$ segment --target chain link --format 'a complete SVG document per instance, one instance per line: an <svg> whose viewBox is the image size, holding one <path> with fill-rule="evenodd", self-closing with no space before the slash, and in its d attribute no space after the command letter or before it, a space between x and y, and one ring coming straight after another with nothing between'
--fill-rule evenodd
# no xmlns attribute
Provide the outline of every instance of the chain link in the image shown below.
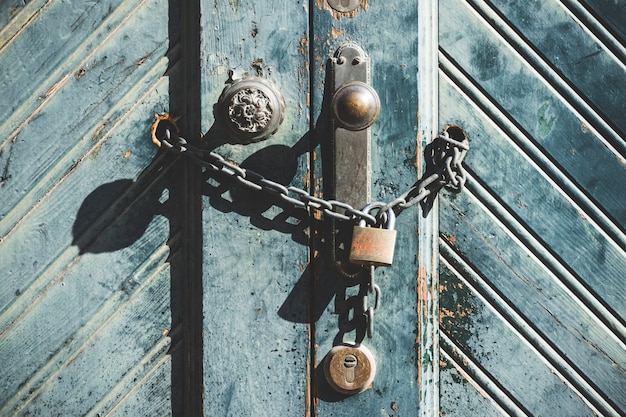
<svg viewBox="0 0 626 417"><path fill-rule="evenodd" d="M157 128L153 129L153 141L170 152L184 154L209 171L222 173L232 178L238 183L248 188L275 196L296 208L319 212L325 216L339 220L357 222L362 221L371 226L379 226L385 223L387 210L394 210L396 215L424 200L429 196L434 196L441 188L445 187L456 193L461 192L465 184L467 175L462 163L469 148L469 140L465 137L461 141L451 138L448 129L438 135L432 143L427 168L427 174L404 193L388 203L382 203L382 207L375 216L352 207L348 204L337 200L328 200L310 195L308 192L297 187L284 185L273 181L254 171L246 169L214 152L199 148L190 144L176 132L175 123L170 128L163 129L163 137L157 137ZM157 122L165 119L161 117Z"/></svg>
<svg viewBox="0 0 626 417"><path fill-rule="evenodd" d="M242 186L274 196L293 207L318 212L329 218L345 221L359 222L363 221L372 227L386 224L388 211L393 210L396 216L404 210L422 202L430 196L434 197L443 187L460 194L466 182L467 175L462 163L469 148L469 140L459 127L449 126L435 138L427 148L427 165L426 174L404 193L387 203L377 203L380 208L375 216L355 208L344 202L316 197L297 187L284 185L273 181L254 171L246 169L214 152L199 148L190 144L177 133L176 119L172 119L167 115L158 115L152 130L152 141L171 152L183 154L190 157L198 164L210 171L224 174L232 178ZM366 286L366 290L362 294L362 305L368 339L372 337L374 329L374 316L380 307L381 299L381 289L375 282L375 267L371 266L367 275L367 281L360 284ZM168 121L171 126L162 130L162 137L157 137L157 124L161 121ZM455 128L463 139L459 140L452 137L449 132ZM370 293L375 297L373 306L369 305Z"/></svg>
<svg viewBox="0 0 626 417"><path fill-rule="evenodd" d="M379 310L381 301L381 289L375 282L375 267L370 265L368 276L368 280L366 284L367 288L367 292L363 297L363 307L366 323L367 334L368 338L372 338L374 329L374 315ZM368 306L369 302L369 294L374 293L374 306Z"/></svg>

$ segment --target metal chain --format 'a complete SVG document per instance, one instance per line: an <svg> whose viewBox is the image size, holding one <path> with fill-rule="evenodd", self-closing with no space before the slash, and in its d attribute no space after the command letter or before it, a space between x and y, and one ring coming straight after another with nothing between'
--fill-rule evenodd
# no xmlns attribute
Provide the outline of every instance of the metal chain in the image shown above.
<svg viewBox="0 0 626 417"><path fill-rule="evenodd" d="M435 196L441 188L445 187L456 193L461 193L466 182L467 175L462 163L469 148L469 141L465 135L460 141L451 137L447 129L440 133L427 148L429 157L426 174L404 193L388 203L379 203L380 208L375 216L354 208L348 204L337 200L328 200L310 195L307 191L291 186L287 186L268 179L258 172L243 168L237 164L229 161L217 153L194 146L178 134L175 119L170 119L168 115L157 115L157 121L153 127L152 138L155 143L171 152L183 154L190 157L197 163L210 171L225 174L243 186L275 196L297 208L320 211L323 215L337 220L358 222L363 221L372 227L386 224L388 210L393 210L396 215L431 196ZM375 282L375 267L371 266L369 272L362 297L362 305L368 338L372 338L374 327L374 316L380 307L381 289ZM163 130L163 137L157 137L157 124L164 120L169 121L172 129L167 128ZM374 306L369 306L369 296L372 292L374 296Z"/></svg>
<svg viewBox="0 0 626 417"><path fill-rule="evenodd" d="M375 267L370 265L367 284L367 291L363 298L363 307L366 323L367 334L368 338L372 338L374 329L374 316L380 307L381 299L381 289L375 282ZM369 293L374 293L374 306L368 306Z"/></svg>
<svg viewBox="0 0 626 417"><path fill-rule="evenodd" d="M466 137L461 141L451 138L447 130L439 134L431 145L430 166L434 167L428 175L419 180L403 194L383 205L376 216L354 208L348 204L337 200L328 200L310 195L307 191L293 186L288 186L275 182L252 170L243 168L214 152L199 148L190 144L173 129L166 128L162 138L156 138L156 129L153 129L153 141L170 152L184 154L208 170L225 174L243 186L275 196L297 208L319 211L325 216L339 220L357 222L362 221L371 226L379 226L385 223L387 210L394 210L396 215L430 196L434 196L443 186L456 193L461 192L466 182L466 172L462 164L464 158L469 148L469 141Z"/></svg>

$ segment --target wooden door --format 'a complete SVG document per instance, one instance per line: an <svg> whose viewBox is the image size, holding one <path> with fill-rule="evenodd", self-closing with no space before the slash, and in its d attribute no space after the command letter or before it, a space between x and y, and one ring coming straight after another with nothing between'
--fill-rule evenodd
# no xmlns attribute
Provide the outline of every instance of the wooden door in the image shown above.
<svg viewBox="0 0 626 417"><path fill-rule="evenodd" d="M350 416L355 415L421 416L514 415L552 416L623 415L626 409L624 294L622 283L626 269L624 153L624 5L611 1L365 1L352 13L338 13L326 1L227 0L201 1L125 0L55 2L33 0L0 4L0 114L0 358L0 415ZM356 396L339 395L327 386L320 364L333 345L356 337L343 316L356 289L337 273L328 250L329 222L318 210L310 213L239 185L228 175L214 174L184 157L158 150L149 139L154 113L167 111L178 116L183 137L278 182L320 197L330 196L327 59L346 41L357 42L372 58L372 84L381 98L381 115L372 128L372 200L390 201L422 176L424 147L448 122L463 126L471 139L468 188L458 196L442 191L441 204L424 213L413 207L397 219L398 239L394 266L377 269L376 278L383 295L372 338L363 340L375 356L379 370L371 388ZM247 76L270 80L286 99L285 120L269 140L244 145L226 136L215 118L216 104L227 80Z"/></svg>
<svg viewBox="0 0 626 417"><path fill-rule="evenodd" d="M472 150L467 164L470 174L466 192L456 196L444 194L440 204L441 300L441 415L617 416L626 413L626 310L624 280L626 275L625 186L626 81L624 25L626 18L624 2L607 1L531 1L445 1L439 2L440 119L463 125L472 139Z"/></svg>
<svg viewBox="0 0 626 417"><path fill-rule="evenodd" d="M433 401L418 387L435 385L419 382L420 373L433 381L430 353L434 344L432 320L424 327L418 321L418 308L428 309L430 296L418 302L418 210L407 210L398 220L399 236L394 268L378 268L376 277L382 290L382 307L376 315L374 337L363 342L376 356L378 371L373 388L354 396L338 395L325 382L321 364L328 351L337 343L353 341L356 334L341 323L349 297L356 295L356 288L337 273L328 249L330 220L314 209L310 213L238 186L232 179L208 176L203 179L203 366L205 394L204 415L346 415L378 413L415 415L421 410L420 401ZM418 4L413 1L398 1L388 4L363 5L350 14L341 14L324 2L241 1L202 2L201 80L203 144L248 169L252 169L277 182L298 187L317 197L330 196L330 138L328 62L338 47L349 41L357 43L369 54L372 64L372 84L379 93L383 110L372 130L372 199L388 201L410 187L419 177L421 147L432 135L421 136L418 117ZM230 77L259 77L272 81L286 99L285 120L275 135L265 141L246 145L226 143L213 112L221 92ZM402 28L401 32L381 27L381 21ZM431 343L428 352L416 349L419 344ZM432 257L425 248L423 255Z"/></svg>
<svg viewBox="0 0 626 417"><path fill-rule="evenodd" d="M176 4L158 0L47 2L3 1L0 7L3 25L0 34L0 84L1 88L0 181L0 356L2 360L0 399L0 415L78 416L129 415L180 415L186 404L183 387L187 372L186 309L184 301L187 251L183 200L184 168L174 159L149 144L149 133L154 113L179 106L174 93L180 90L181 66L179 12Z"/></svg>

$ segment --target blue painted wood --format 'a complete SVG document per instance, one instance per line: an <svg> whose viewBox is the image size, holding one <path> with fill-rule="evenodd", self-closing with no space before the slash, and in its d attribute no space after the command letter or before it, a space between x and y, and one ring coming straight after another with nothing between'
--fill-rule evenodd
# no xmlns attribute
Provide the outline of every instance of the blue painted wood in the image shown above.
<svg viewBox="0 0 626 417"><path fill-rule="evenodd" d="M308 217L305 212L293 210L265 196L236 186L222 177L205 174L203 186L203 318L204 415L305 415L311 413L309 372L311 368L307 303L309 275ZM226 157L275 181L305 189L311 184L308 170L309 146L307 133L310 128L307 100L309 95L308 10L304 2L240 1L218 1L201 3L202 129L205 133L203 143ZM215 122L213 110L228 78L229 69L233 71L233 77L258 76L273 82L286 100L285 120L276 134L266 141L250 145L230 144Z"/></svg>
<svg viewBox="0 0 626 417"><path fill-rule="evenodd" d="M625 324L623 277L626 266L626 244L624 232L624 174L623 109L624 65L619 38L609 4L594 3L592 14L588 7L571 1L523 3L470 1L461 3L443 1L441 5L440 88L440 118L466 127L472 142L472 152L468 159L469 185L462 195L442 198L440 251L442 259L441 316L443 363L441 381L460 381L442 388L441 408L444 415L467 415L467 408L499 409L506 415L621 415L626 411Z"/></svg>
<svg viewBox="0 0 626 417"><path fill-rule="evenodd" d="M415 2L398 1L391 3L366 2L364 7L349 16L340 15L321 2L312 10L315 35L313 73L314 87L312 105L318 128L324 126L324 108L328 103L323 102L324 66L326 61L342 43L349 41L358 43L369 55L372 63L372 85L378 92L382 105L380 117L372 127L372 200L388 201L412 185L419 175L417 161L420 157L422 142L431 139L420 137L419 133L432 127L419 126L418 113L418 7ZM414 209L402 213L397 222L398 236L393 268L377 268L376 277L382 291L382 306L376 315L374 337L363 342L376 356L377 374L370 390L347 398L331 394L320 372L318 372L317 416L378 415L427 415L435 410L420 409L421 394L420 383L430 386L433 379L420 381L420 377L428 374L422 370L432 366L432 351L418 352L416 346L429 334L418 321L417 308L427 308L418 301L418 279L428 279L418 271L418 211ZM338 340L338 327L342 311L343 293L339 292L325 309L315 327L316 360L318 368L322 366L325 355ZM326 264L321 263L316 273L317 284L322 288L330 281L340 290L346 281L339 276L330 260L326 258ZM319 133L321 162L316 165L315 178L327 188L320 188L326 193L330 192L329 186L323 179L331 177L325 170L324 161L327 136L322 129ZM425 280L419 294L424 300L429 296ZM353 341L356 335L354 331L343 335L343 341ZM354 288L347 288L347 296L355 294ZM402 27L402 37L394 28Z"/></svg>
<svg viewBox="0 0 626 417"><path fill-rule="evenodd" d="M0 415L199 415L344 415L505 415L622 415L626 409L626 316L622 281L626 263L624 163L624 8L617 2L548 1L531 3L470 0L434 2L365 3L349 16L333 12L325 2L226 1L178 3L153 0L50 2L36 0L0 3L0 133L0 266L5 278L0 286L0 348L6 365L0 372ZM185 136L275 180L327 196L326 59L346 40L358 42L372 56L372 83L381 96L382 114L373 128L373 195L386 202L413 183L422 170L421 148L445 122L463 125L472 140L467 191L457 196L443 194L441 211L421 219L413 208L398 219L399 238L395 266L376 275L383 292L382 307L376 317L374 339L364 341L375 353L380 371L370 390L347 399L330 392L318 367L337 337L345 285L329 263L324 223L271 199L234 186L227 178L205 174L188 162L158 153L147 136L153 112L169 109L182 115ZM245 146L226 140L212 113L229 71L271 79L287 99L286 119L278 133L267 141ZM437 246L441 257L441 309L438 305ZM440 49L434 48L438 25Z"/></svg>
<svg viewBox="0 0 626 417"><path fill-rule="evenodd" d="M180 303L177 280L181 269L178 169L173 160L158 153L148 136L153 113L170 107L170 89L175 88L178 74L168 18L175 13L166 2L149 0L120 2L20 2L22 7L14 10L10 2L2 3L12 14L0 33L0 84L3 96L0 153L0 264L3 279L0 288L0 351L5 364L1 372L0 415L11 415L172 415L180 408L179 393L172 389L180 375Z"/></svg>

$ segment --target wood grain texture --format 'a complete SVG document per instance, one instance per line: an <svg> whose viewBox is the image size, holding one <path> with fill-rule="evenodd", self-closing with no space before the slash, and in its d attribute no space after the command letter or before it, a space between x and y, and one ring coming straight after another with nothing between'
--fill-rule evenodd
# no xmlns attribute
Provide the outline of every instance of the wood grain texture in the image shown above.
<svg viewBox="0 0 626 417"><path fill-rule="evenodd" d="M182 321L177 281L180 271L180 222L176 181L178 169L172 158L164 157L150 142L149 131L153 113L170 107L170 91L177 83L176 48L170 42L170 4L150 0L118 2L21 2L24 7L12 10L9 22L2 30L0 53L2 108L0 156L0 266L3 279L0 288L0 351L7 365L2 369L1 415L107 415L111 413L138 415L171 415L180 402L171 382L179 377L178 330Z"/></svg>
<svg viewBox="0 0 626 417"><path fill-rule="evenodd" d="M321 161L316 161L315 177L325 195L330 195L327 167L324 158L328 158L327 105L324 87L328 89L325 66L326 62L343 43L349 41L358 43L370 57L372 64L372 85L378 92L382 105L380 117L372 127L372 200L377 201L389 201L412 185L419 175L417 162L421 154L422 139L418 118L418 8L416 2L399 1L383 3L369 2L350 17L333 12L325 2L318 2L313 10L314 52L311 65L313 71L313 113L317 119L316 133L319 137ZM397 221L398 237L393 267L377 269L376 279L382 290L381 308L375 317L374 336L362 342L375 354L378 370L372 388L358 395L347 397L333 395L326 385L322 374L318 371L317 388L318 407L316 411L318 416L379 415L427 415L435 410L420 410L420 390L417 384L431 385L433 379L418 381L418 373L425 367L432 366L432 351L422 352L424 363L419 362L417 345L421 342L417 311L418 295L418 209L402 212ZM326 251L316 270L319 307L325 307L315 328L316 359L318 370L331 347L341 341L354 341L357 333L353 330L342 334L349 327L341 323L346 310L346 299L356 294L355 287L338 274ZM333 285L333 289L324 293L323 289ZM335 296L327 306L328 296ZM428 297L424 292L420 292L421 297ZM400 37L397 28L402 28Z"/></svg>
<svg viewBox="0 0 626 417"><path fill-rule="evenodd" d="M626 409L624 388L626 380L624 289L622 284L626 263L626 244L624 230L624 154L622 106L625 69L618 35L609 21L571 1L524 4L505 2L442 2L440 60L440 117L465 126L472 141L472 152L468 159L469 185L463 195L443 197L441 211L441 233L442 279L441 298L442 353L446 358L441 380L461 380L460 385L447 385L444 390L454 401L441 396L443 415L463 415L483 397L506 415L622 415Z"/></svg>
<svg viewBox="0 0 626 417"><path fill-rule="evenodd" d="M223 177L206 174L203 186L203 253L204 415L305 415L310 408L308 375L310 351L308 315L309 250L307 234L308 218L305 211L296 211L262 194L238 187ZM307 134L310 128L307 102L309 85L308 72L308 10L305 2L239 1L202 2L202 130L206 133L202 143L226 157L275 181L307 189L309 184L308 159L309 146ZM261 77L272 81L286 100L285 120L275 135L265 141L248 145L236 144L236 138L229 141L215 119L213 111L228 78L229 69L236 80L244 75ZM286 300L299 300L292 304Z"/></svg>

